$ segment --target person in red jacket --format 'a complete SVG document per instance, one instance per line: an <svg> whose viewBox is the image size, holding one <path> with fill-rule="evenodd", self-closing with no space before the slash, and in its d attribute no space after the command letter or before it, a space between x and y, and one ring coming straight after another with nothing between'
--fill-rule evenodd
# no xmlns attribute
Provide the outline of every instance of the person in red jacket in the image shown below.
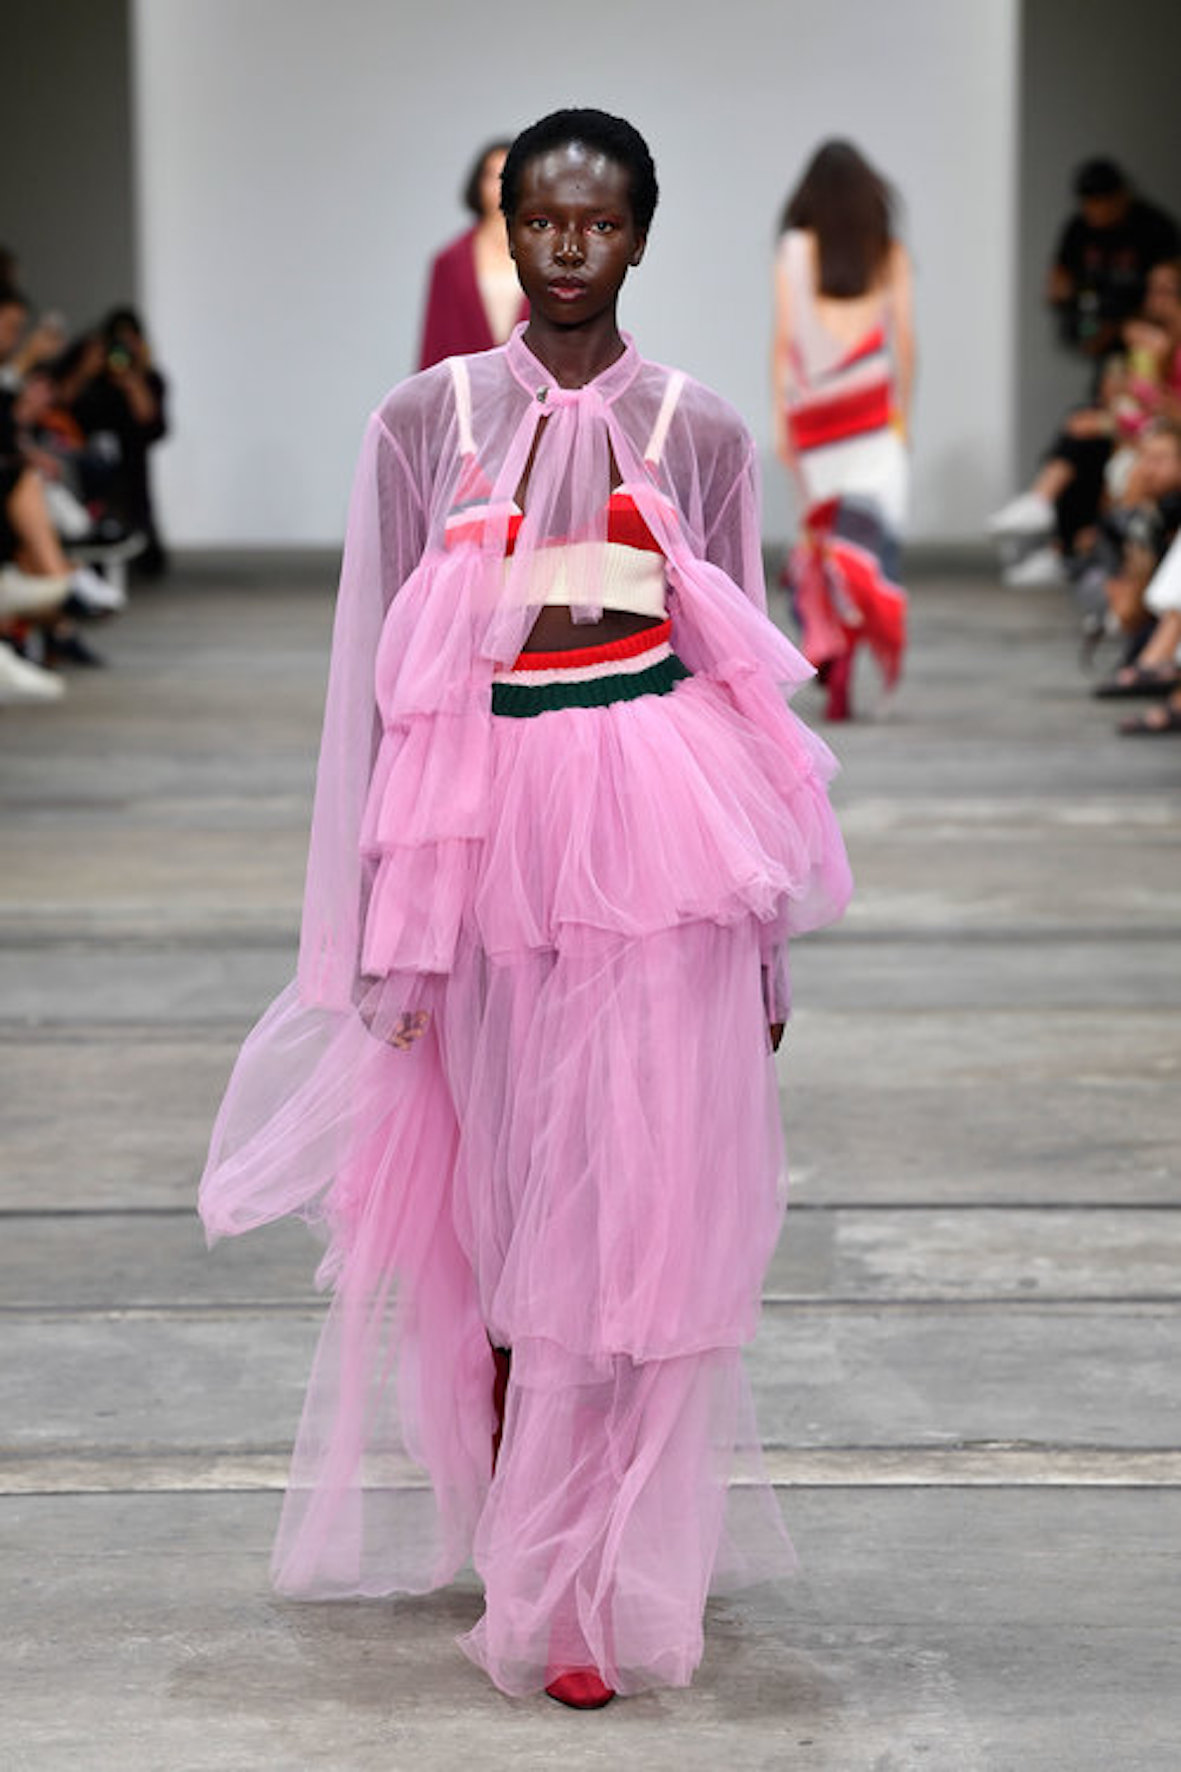
<svg viewBox="0 0 1181 1772"><path fill-rule="evenodd" d="M475 224L437 253L431 268L418 365L423 370L447 357L483 351L505 343L515 326L528 318L528 305L523 299L515 268L509 253L504 218L500 208L500 179L509 143L498 139L483 148L473 163L463 190L463 202L475 218Z"/></svg>

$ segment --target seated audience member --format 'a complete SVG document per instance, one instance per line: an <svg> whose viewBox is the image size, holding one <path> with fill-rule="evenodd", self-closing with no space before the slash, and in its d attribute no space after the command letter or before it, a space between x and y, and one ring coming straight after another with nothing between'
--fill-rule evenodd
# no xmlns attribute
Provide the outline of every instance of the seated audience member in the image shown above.
<svg viewBox="0 0 1181 1772"><path fill-rule="evenodd" d="M36 413L38 399L48 398L44 376L31 377L31 388L0 388L0 502L4 511L0 538L0 614L9 651L14 638L22 639L12 624L31 624L44 639L46 650L65 662L98 663L68 618L72 615L108 614L122 606L125 598L88 567L67 561L48 506L42 474L26 457L21 425Z"/></svg>
<svg viewBox="0 0 1181 1772"><path fill-rule="evenodd" d="M1060 236L1047 282L1047 299L1057 314L1062 340L1091 360L1101 360L1117 342L1121 323L1141 307L1148 274L1156 264L1181 256L1181 234L1172 216L1136 195L1125 172L1110 158L1089 159L1076 170L1073 187L1078 206Z"/></svg>
<svg viewBox="0 0 1181 1772"><path fill-rule="evenodd" d="M81 562L88 559L121 560L144 543L111 514L116 503L126 512L152 514L145 451L165 430L163 378L151 368L139 319L125 308L111 314L101 331L67 344L60 317L45 314L30 326L30 304L19 290L0 280L0 703L59 698L64 685L53 666L102 663L83 638L73 617L111 614L127 601L118 575L106 579ZM7 253L3 261L10 272L16 261ZM157 537L157 571L164 557ZM71 562L62 545L78 550Z"/></svg>
<svg viewBox="0 0 1181 1772"><path fill-rule="evenodd" d="M64 688L60 680L19 654L29 624L55 618L67 600L68 574L26 571L17 563L25 545L30 505L35 506L38 487L36 475L21 458L12 416L12 394L0 388L0 703L41 701L59 698ZM4 292L0 290L0 320L19 304L4 299ZM33 528L36 533L36 514L33 510Z"/></svg>
<svg viewBox="0 0 1181 1772"><path fill-rule="evenodd" d="M84 418L90 390L104 371L107 350L102 335L95 330L77 336L50 366L56 396L43 421L43 444L69 464L68 475L71 488L89 509L107 518L118 517L122 531L128 528L121 515L124 504L123 441L115 428L102 428L79 417L78 410L82 406Z"/></svg>
<svg viewBox="0 0 1181 1772"><path fill-rule="evenodd" d="M1106 629L1122 636L1125 667L1137 661L1157 620L1147 600L1149 586L1181 523L1181 425L1168 419L1153 419L1140 438L1123 493L1103 512L1092 547L1075 569L1075 591L1086 615L1104 615Z"/></svg>
<svg viewBox="0 0 1181 1772"><path fill-rule="evenodd" d="M129 308L119 308L108 314L100 333L101 355L95 372L71 401L72 412L87 437L115 436L120 450L119 486L113 502L127 529L144 534L148 543L136 562L137 569L152 578L167 570L167 556L154 513L150 477L149 450L167 433L167 391L165 379L153 364L150 348L137 313Z"/></svg>
<svg viewBox="0 0 1181 1772"><path fill-rule="evenodd" d="M1123 324L1121 352L1110 359L1105 369L1102 407L1113 450L1104 472L1105 487L1112 496L1119 497L1135 457L1135 444L1154 417L1181 421L1181 260L1169 260L1151 269L1142 311Z"/></svg>
<svg viewBox="0 0 1181 1772"><path fill-rule="evenodd" d="M1162 697L1167 698L1141 716L1124 723L1120 730L1128 734L1181 731L1181 705L1174 709L1170 700L1181 688L1181 535L1176 535L1144 592L1144 605L1156 623L1134 662L1123 666L1093 691L1099 699L1120 699L1136 697Z"/></svg>
<svg viewBox="0 0 1181 1772"><path fill-rule="evenodd" d="M988 527L1006 549L1032 544L1033 550L1007 567L1002 577L1008 585L1027 586L1067 582L1072 560L1087 551L1105 498L1118 494L1135 457L1135 443L1154 416L1181 418L1181 262L1171 260L1154 268L1149 275L1143 310L1121 327L1121 351L1107 359L1095 402L1070 414L1048 450L1032 486L991 517Z"/></svg>
<svg viewBox="0 0 1181 1772"><path fill-rule="evenodd" d="M121 454L117 439L85 436L62 389L71 382L54 363L28 373L14 399L14 413L21 450L26 461L41 474L52 520L66 548L98 561L126 558L138 552L144 544L115 513L112 502L118 495ZM77 358L79 347L73 346L58 361L68 366Z"/></svg>
<svg viewBox="0 0 1181 1772"><path fill-rule="evenodd" d="M92 526L90 512L80 496L81 486L74 460L86 441L76 427L64 429L57 408L57 385L51 370L38 367L26 373L17 391L11 397L11 410L17 444L23 460L40 475L53 524L62 540L89 533Z"/></svg>

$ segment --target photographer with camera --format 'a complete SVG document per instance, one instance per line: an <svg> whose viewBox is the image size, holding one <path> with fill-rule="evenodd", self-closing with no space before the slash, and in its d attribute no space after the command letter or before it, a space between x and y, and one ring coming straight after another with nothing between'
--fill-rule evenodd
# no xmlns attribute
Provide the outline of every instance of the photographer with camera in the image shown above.
<svg viewBox="0 0 1181 1772"><path fill-rule="evenodd" d="M167 568L167 557L154 514L150 482L149 449L167 434L167 391L165 379L152 362L151 351L137 312L127 306L108 313L99 333L104 349L102 364L73 401L73 414L87 437L102 433L116 438L119 446L118 513L128 530L142 532L148 543L135 562L136 570L148 577L159 577Z"/></svg>

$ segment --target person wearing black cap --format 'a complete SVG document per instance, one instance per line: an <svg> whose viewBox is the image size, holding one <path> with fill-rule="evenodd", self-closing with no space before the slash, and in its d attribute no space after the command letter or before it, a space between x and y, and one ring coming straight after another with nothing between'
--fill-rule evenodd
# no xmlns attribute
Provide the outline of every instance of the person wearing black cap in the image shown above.
<svg viewBox="0 0 1181 1772"><path fill-rule="evenodd" d="M1181 233L1171 215L1135 194L1123 169L1110 158L1093 158L1078 166L1072 186L1078 206L1062 232L1048 278L1047 299L1058 314L1063 341L1090 358L1101 358L1117 342L1120 323L1137 311L1143 298L1147 273L1156 265L1181 255Z"/></svg>

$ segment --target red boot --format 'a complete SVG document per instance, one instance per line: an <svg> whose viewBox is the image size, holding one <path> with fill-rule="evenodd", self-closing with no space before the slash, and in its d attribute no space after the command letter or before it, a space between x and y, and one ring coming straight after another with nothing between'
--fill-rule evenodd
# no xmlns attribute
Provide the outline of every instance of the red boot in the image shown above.
<svg viewBox="0 0 1181 1772"><path fill-rule="evenodd" d="M567 1671L556 1675L545 1687L547 1695L568 1707L585 1710L602 1708L616 1696L615 1691L605 1684L595 1669L582 1668Z"/></svg>
<svg viewBox="0 0 1181 1772"><path fill-rule="evenodd" d="M492 1436L492 1469L495 1473L503 1432L505 1405L511 1362L511 1350L493 1347L492 1351L494 1362L493 1403L495 1423Z"/></svg>

